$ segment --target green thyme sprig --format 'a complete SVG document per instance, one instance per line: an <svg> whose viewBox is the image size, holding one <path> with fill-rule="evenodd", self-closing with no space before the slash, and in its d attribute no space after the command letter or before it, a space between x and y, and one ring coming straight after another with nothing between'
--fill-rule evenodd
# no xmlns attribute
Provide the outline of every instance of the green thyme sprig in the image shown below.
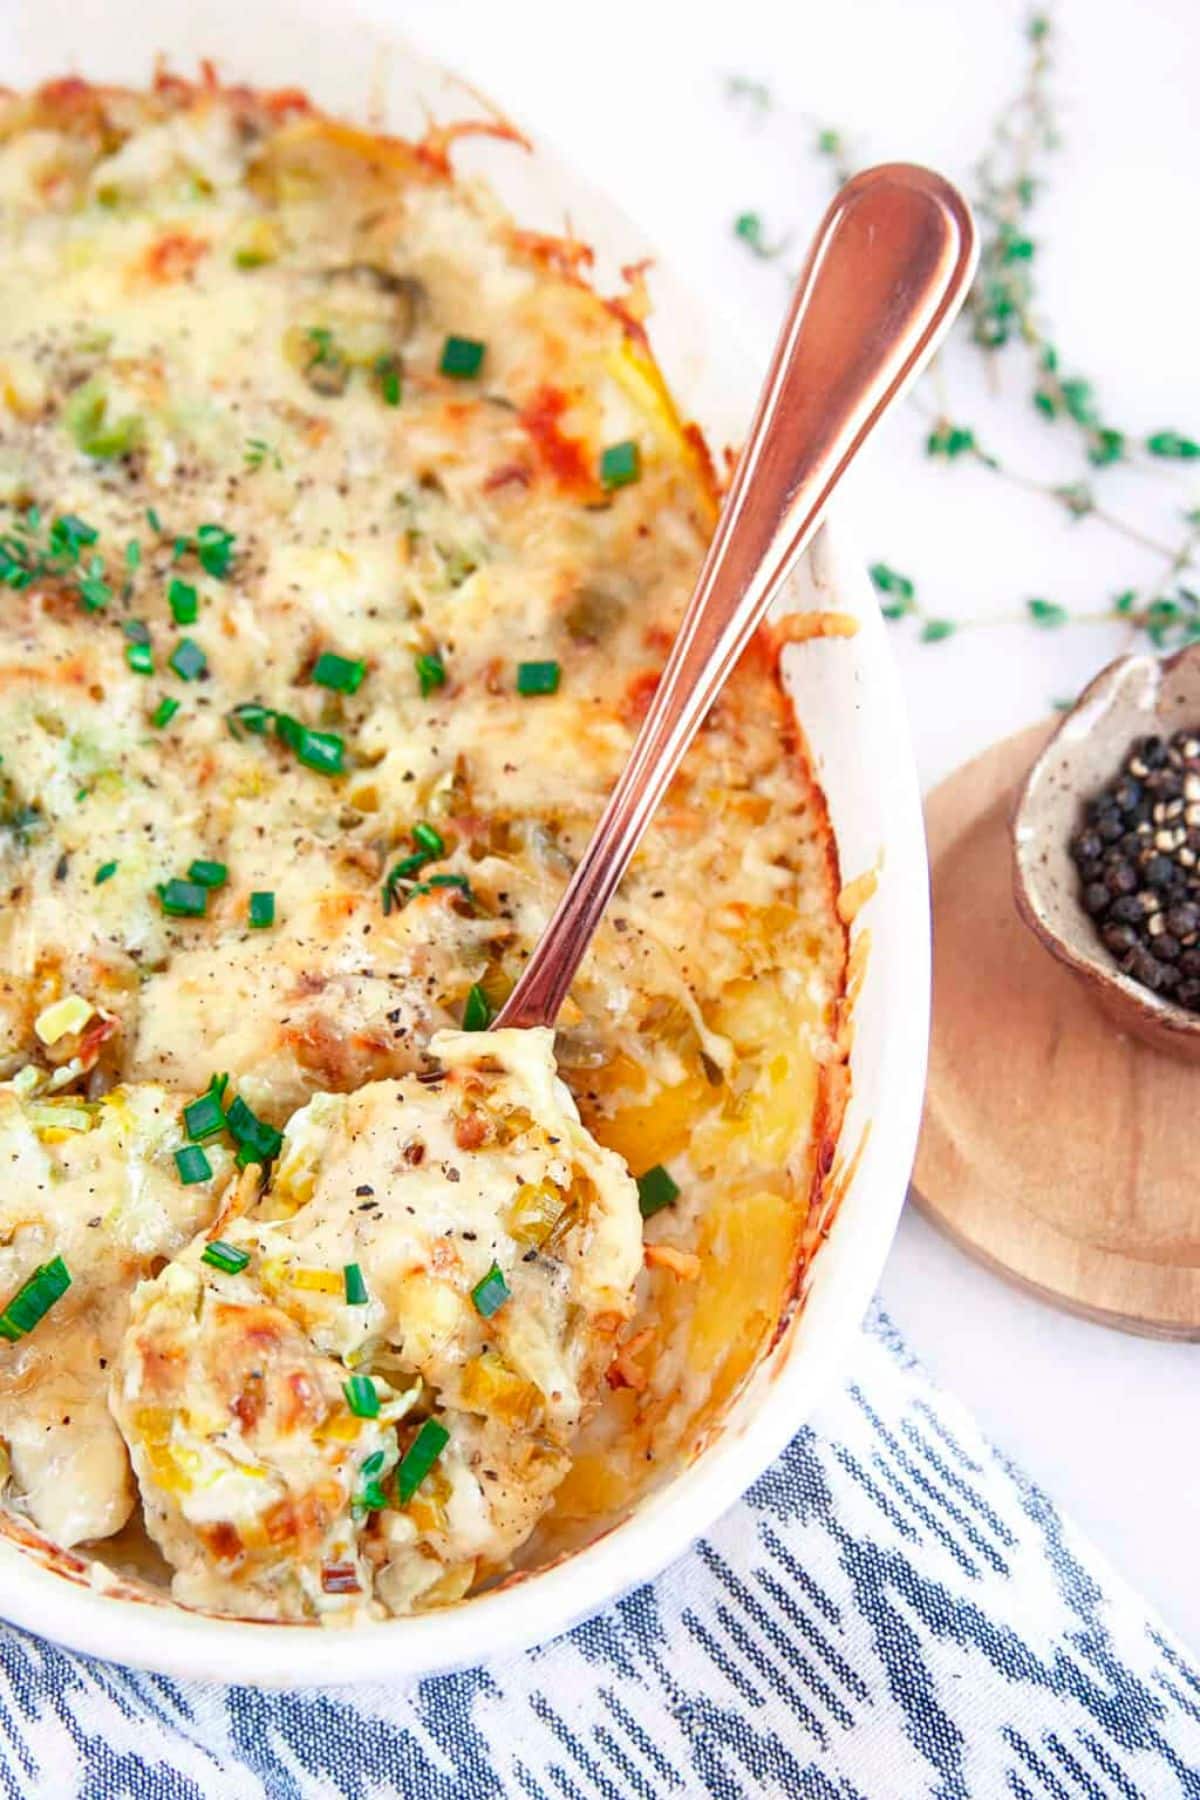
<svg viewBox="0 0 1200 1800"><path fill-rule="evenodd" d="M881 562L870 565L869 574L880 600L880 609L884 617L894 621L910 618L918 623L921 641L929 643L941 641L953 635L957 629L956 622L927 614L918 601L915 584L910 577Z"/></svg>
<svg viewBox="0 0 1200 1800"><path fill-rule="evenodd" d="M1030 403L1049 424L1073 434L1083 456L1078 477L1048 482L1013 467L985 447L974 427L956 416L944 392L944 369L935 365L923 388L933 387L938 403L931 408L920 389L913 402L929 423L924 440L927 457L947 465L971 461L1009 483L1038 494L1076 522L1091 521L1162 558L1160 577L1145 594L1130 589L1094 611L1070 613L1055 600L1028 599L1018 615L1041 630L1082 622L1120 621L1164 650L1200 638L1194 586L1188 579L1200 560L1200 510L1184 510L1180 535L1166 543L1110 509L1097 488L1105 469L1143 457L1148 466L1200 462L1200 439L1170 427L1140 437L1112 421L1102 406L1096 383L1073 367L1048 329L1039 300L1035 209L1060 139L1054 109L1055 35L1049 14L1035 11L1026 24L1027 62L1022 87L998 118L975 172L975 212L981 226L980 268L959 327L991 364L1000 352L1024 358ZM958 630L956 622L927 615L918 601L913 580L878 562L871 571L886 618L916 621L923 641L938 642ZM853 173L844 133L827 127L816 133L815 153L826 161L838 187ZM755 256L772 254L759 214L746 213L735 219L734 233ZM758 109L766 113L772 103L767 91ZM972 625L1010 621L973 619Z"/></svg>
<svg viewBox="0 0 1200 1800"><path fill-rule="evenodd" d="M743 107L752 115L761 118L771 110L773 102L768 86L763 82L741 75L731 75L726 79L725 90L728 100Z"/></svg>
<svg viewBox="0 0 1200 1800"><path fill-rule="evenodd" d="M774 242L768 242L761 214L752 211L739 214L734 224L734 233L753 254L763 260L773 260L781 256L787 248L789 240L785 237Z"/></svg>

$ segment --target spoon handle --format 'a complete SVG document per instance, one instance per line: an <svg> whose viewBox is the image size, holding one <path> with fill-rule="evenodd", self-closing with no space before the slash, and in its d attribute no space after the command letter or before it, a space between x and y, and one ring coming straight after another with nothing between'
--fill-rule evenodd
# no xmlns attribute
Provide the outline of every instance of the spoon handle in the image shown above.
<svg viewBox="0 0 1200 1800"><path fill-rule="evenodd" d="M964 299L976 262L975 228L964 200L944 178L916 166L892 163L862 172L840 189L822 223L802 272L709 551L660 682L625 767L557 909L495 1022L499 1026L552 1025L602 914L688 747L774 597L811 539L838 482L878 420L931 356Z"/></svg>

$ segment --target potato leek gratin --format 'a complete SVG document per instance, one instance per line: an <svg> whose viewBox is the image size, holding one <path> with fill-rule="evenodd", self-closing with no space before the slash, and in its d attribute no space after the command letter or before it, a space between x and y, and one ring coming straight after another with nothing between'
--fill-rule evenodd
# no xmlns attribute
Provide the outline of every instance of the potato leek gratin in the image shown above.
<svg viewBox="0 0 1200 1800"><path fill-rule="evenodd" d="M607 302L586 284L587 248L519 230L483 188L452 173L449 129L410 145L323 119L301 97L163 79L146 95L66 81L0 101L0 1465L4 1527L215 1612L262 1619L356 1621L446 1604L589 1539L696 1452L788 1317L821 1228L844 1091L846 948L829 827L778 681L781 632L762 634L713 711L599 931L556 1033L485 1031L547 920L628 752L706 548L717 496L701 438L678 419L642 332L640 288Z"/></svg>

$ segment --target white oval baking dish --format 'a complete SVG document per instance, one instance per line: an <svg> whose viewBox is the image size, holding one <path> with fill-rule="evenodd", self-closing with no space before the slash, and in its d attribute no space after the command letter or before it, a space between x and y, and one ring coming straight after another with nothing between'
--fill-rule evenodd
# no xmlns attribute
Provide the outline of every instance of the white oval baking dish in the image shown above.
<svg viewBox="0 0 1200 1800"><path fill-rule="evenodd" d="M213 1619L166 1605L140 1603L63 1577L7 1539L0 1541L0 1614L22 1627L89 1654L185 1677L279 1686L401 1679L482 1660L552 1636L663 1568L730 1506L794 1435L842 1368L889 1249L912 1164L923 1089L929 1006L929 926L926 859L918 788L900 690L871 588L851 548L829 527L793 584L787 610L835 606L859 619L858 634L790 649L787 680L828 802L844 879L877 870L879 886L856 923L855 934L869 935L851 1059L853 1089L840 1143L845 1189L828 1241L816 1258L805 1304L731 1410L719 1436L686 1471L608 1534L559 1564L452 1609L344 1633ZM420 136L428 116L458 118L479 112L479 100L404 45L339 12L310 15L262 3L239 10L210 0L160 0L150 16L135 0L107 0L101 9L57 0L0 17L4 78L13 87L73 71L95 80L146 81L160 52L185 73L209 56L222 74L265 86L300 85L327 109ZM569 214L573 232L596 247L598 285L616 285L619 267L651 253L629 222L539 146L531 156L512 146L476 138L455 154L458 168L482 172L523 225L555 231ZM652 341L685 414L698 419L715 451L737 439L754 401L755 376L682 286L659 269L653 276Z"/></svg>

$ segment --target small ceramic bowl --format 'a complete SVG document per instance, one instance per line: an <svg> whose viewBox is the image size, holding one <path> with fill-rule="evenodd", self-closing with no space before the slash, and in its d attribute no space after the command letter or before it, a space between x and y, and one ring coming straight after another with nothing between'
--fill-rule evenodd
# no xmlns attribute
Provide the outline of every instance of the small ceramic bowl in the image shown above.
<svg viewBox="0 0 1200 1800"><path fill-rule="evenodd" d="M1200 1015L1156 995L1121 972L1080 903L1078 875L1069 853L1069 842L1079 826L1082 803L1114 778L1135 737L1170 734L1200 724L1200 643L1161 660L1151 654L1126 656L1109 665L1090 683L1048 743L1027 778L1013 818L1014 890L1018 912L1048 950L1080 977L1107 1015L1123 1030L1170 1054L1200 1061Z"/></svg>

